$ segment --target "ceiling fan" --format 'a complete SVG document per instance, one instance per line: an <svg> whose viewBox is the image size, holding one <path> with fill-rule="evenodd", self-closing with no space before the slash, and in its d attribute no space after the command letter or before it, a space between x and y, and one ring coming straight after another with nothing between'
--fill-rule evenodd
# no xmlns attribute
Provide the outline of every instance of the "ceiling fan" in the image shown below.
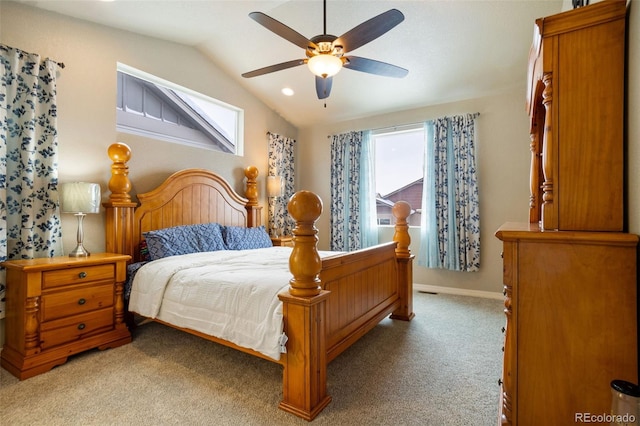
<svg viewBox="0 0 640 426"><path fill-rule="evenodd" d="M291 28L261 12L253 12L249 14L251 18L274 33L305 50L306 58L293 60L269 66L242 74L245 79L306 64L315 76L317 99L324 99L328 97L331 91L332 83L332 77L343 68L389 77L401 78L407 75L408 70L388 63L351 55L345 56L349 52L353 51L386 33L404 20L404 16L398 9L391 9L362 23L338 37L328 34L326 28L326 0L323 3L324 25L323 29L324 33L308 39Z"/></svg>

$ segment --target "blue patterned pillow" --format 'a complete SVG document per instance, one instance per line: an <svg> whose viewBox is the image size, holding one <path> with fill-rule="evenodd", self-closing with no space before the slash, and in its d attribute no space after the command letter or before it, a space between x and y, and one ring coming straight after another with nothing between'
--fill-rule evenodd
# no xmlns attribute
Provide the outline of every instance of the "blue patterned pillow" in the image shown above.
<svg viewBox="0 0 640 426"><path fill-rule="evenodd" d="M231 226L225 226L223 229L223 233L224 239L227 249L232 250L237 250L254 249L270 247L273 245L269 236L264 226L245 228L247 227Z"/></svg>
<svg viewBox="0 0 640 426"><path fill-rule="evenodd" d="M143 234L147 243L150 259L155 260L170 256L210 251L225 250L226 248L222 234L221 226L217 223L186 225L168 228L147 232Z"/></svg>

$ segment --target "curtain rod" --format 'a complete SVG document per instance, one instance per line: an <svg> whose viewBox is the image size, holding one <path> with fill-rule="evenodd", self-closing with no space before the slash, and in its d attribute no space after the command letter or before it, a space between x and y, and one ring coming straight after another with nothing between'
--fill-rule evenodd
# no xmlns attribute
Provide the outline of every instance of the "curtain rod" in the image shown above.
<svg viewBox="0 0 640 426"><path fill-rule="evenodd" d="M57 65L62 69L66 68L65 67L65 66L64 62L60 62L52 59L50 58L46 58L49 60L53 62Z"/></svg>
<svg viewBox="0 0 640 426"><path fill-rule="evenodd" d="M410 129L411 127L423 125L427 121L434 119L430 119L422 122L409 123L397 125L387 126L371 129L365 129L360 131L368 130L372 132L375 132L383 130L387 130L391 129L395 131L396 130ZM472 115L474 119L481 114L477 112L475 113L466 113ZM341 132L346 133L353 131L359 131L357 130L350 130L352 131ZM327 138L330 138L334 135L327 135ZM461 113L457 115L462 115Z"/></svg>
<svg viewBox="0 0 640 426"><path fill-rule="evenodd" d="M25 53L29 55L31 55L34 53L27 52L21 49L2 44L0 46L4 46L4 47L9 49L13 49L17 51ZM62 62L57 61L47 57L46 60L49 60L54 63L58 66L63 69L65 68L65 64Z"/></svg>
<svg viewBox="0 0 640 426"><path fill-rule="evenodd" d="M54 63L62 69L66 68L64 62L60 62L52 59L50 58L45 58L48 60Z"/></svg>

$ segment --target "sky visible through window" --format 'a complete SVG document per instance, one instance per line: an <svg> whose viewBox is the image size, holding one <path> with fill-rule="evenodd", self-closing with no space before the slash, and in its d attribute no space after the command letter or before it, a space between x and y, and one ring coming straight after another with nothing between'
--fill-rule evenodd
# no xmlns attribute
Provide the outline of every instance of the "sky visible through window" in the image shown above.
<svg viewBox="0 0 640 426"><path fill-rule="evenodd" d="M385 195L398 189L423 177L424 169L424 129L413 130L372 135L375 140L375 160L376 192L380 194Z"/></svg>

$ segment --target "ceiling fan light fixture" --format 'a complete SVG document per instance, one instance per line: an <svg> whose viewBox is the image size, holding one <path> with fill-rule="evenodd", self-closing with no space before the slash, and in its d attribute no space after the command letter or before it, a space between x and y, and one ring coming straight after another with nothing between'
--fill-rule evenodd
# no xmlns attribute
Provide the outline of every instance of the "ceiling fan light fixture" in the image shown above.
<svg viewBox="0 0 640 426"><path fill-rule="evenodd" d="M320 77L324 78L331 77L337 74L341 69L343 64L341 59L337 57L330 54L320 54L309 58L307 63L308 67L313 74Z"/></svg>

